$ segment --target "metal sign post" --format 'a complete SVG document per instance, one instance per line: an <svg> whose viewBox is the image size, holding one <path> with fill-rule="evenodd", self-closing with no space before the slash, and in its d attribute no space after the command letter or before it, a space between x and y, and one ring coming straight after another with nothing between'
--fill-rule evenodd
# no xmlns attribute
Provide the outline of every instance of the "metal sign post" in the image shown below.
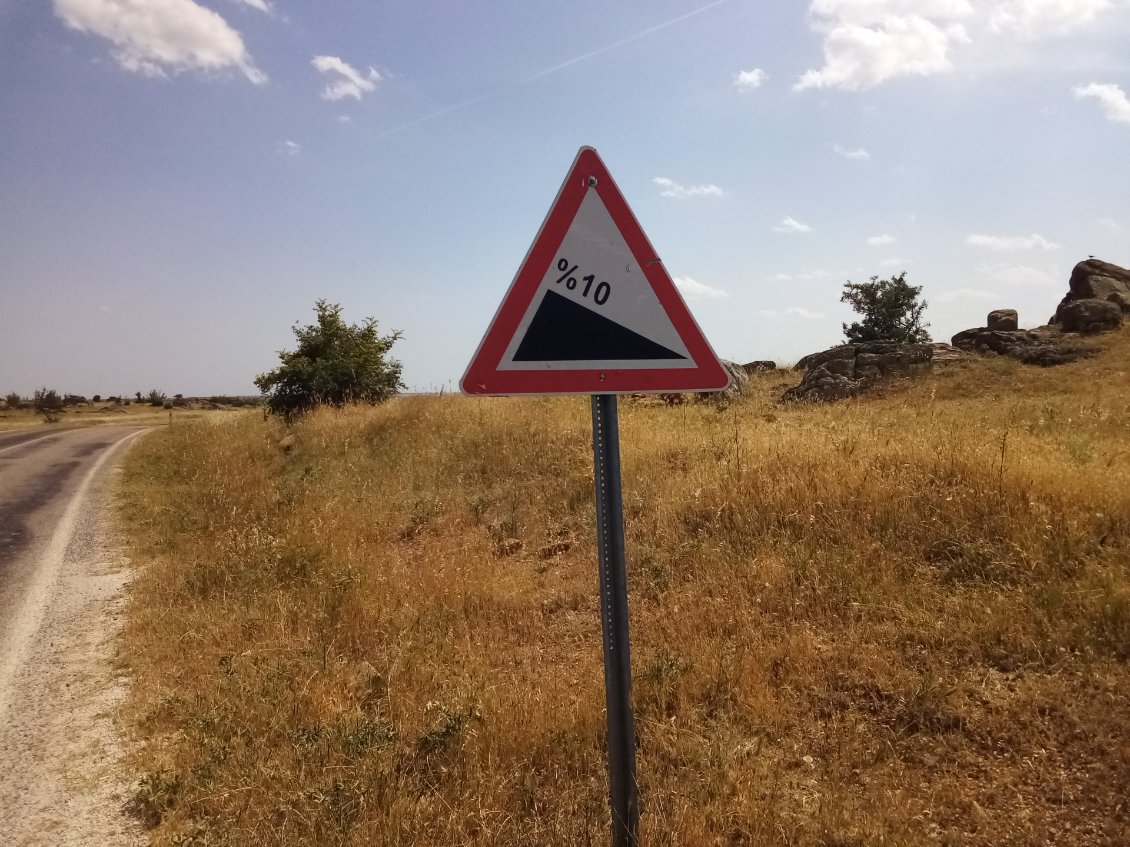
<svg viewBox="0 0 1130 847"><path fill-rule="evenodd" d="M625 558L617 407L617 395L592 395L594 470L601 609L606 693L608 762L613 831L612 847L636 847L638 840L639 809L637 796L634 719L631 701L631 678L627 584Z"/></svg>
<svg viewBox="0 0 1130 847"><path fill-rule="evenodd" d="M606 689L608 762L614 847L637 847L639 820L631 682L628 609L616 394L724 390L730 375L718 360L596 150L582 146L530 248L459 384L466 394L497 395L591 394L602 624Z"/></svg>

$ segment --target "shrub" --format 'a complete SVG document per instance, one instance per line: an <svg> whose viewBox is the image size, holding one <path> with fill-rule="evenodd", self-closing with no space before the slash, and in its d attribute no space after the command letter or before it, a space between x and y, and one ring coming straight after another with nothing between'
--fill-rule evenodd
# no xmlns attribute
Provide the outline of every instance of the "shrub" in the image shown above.
<svg viewBox="0 0 1130 847"><path fill-rule="evenodd" d="M16 392L8 393L5 398L5 402L10 409L18 409L22 407L23 403L21 395Z"/></svg>
<svg viewBox="0 0 1130 847"><path fill-rule="evenodd" d="M256 378L254 383L266 397L269 411L289 419L323 404L337 406L355 402L378 403L396 394L403 386L400 379L402 364L387 355L402 333L395 331L386 336L379 336L375 319L367 318L363 323L348 325L341 319L341 306L320 299L315 303L316 324L292 327L299 345L294 352L279 352L281 366Z"/></svg>
<svg viewBox="0 0 1130 847"><path fill-rule="evenodd" d="M155 407L161 407L165 404L166 397L165 393L160 391L157 389L151 389L146 398L149 405Z"/></svg>
<svg viewBox="0 0 1130 847"><path fill-rule="evenodd" d="M922 290L922 286L912 286L906 282L906 271L883 281L874 275L867 283L845 282L840 302L849 303L855 312L863 316L862 321L842 325L848 343L885 340L908 343L929 342L930 338L927 328L929 324L922 322L922 315L928 304L918 299Z"/></svg>
<svg viewBox="0 0 1130 847"><path fill-rule="evenodd" d="M54 389L44 387L35 391L33 399L33 406L36 411L42 414L48 422L54 422L58 420L58 413L63 409L63 400Z"/></svg>

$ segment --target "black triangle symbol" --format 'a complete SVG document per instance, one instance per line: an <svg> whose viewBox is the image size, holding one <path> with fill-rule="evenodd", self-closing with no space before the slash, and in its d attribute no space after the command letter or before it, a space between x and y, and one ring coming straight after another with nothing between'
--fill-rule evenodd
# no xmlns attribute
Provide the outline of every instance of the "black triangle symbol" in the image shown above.
<svg viewBox="0 0 1130 847"><path fill-rule="evenodd" d="M514 356L514 361L521 362L555 361L686 360L685 356L677 353L578 304L555 291L549 290L545 294Z"/></svg>

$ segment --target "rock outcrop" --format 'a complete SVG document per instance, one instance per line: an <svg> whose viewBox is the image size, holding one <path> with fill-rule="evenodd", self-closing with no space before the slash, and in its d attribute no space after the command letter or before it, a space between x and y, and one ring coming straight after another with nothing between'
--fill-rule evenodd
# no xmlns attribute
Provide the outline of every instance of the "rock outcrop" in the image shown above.
<svg viewBox="0 0 1130 847"><path fill-rule="evenodd" d="M696 395L701 399L715 398L728 399L744 394L749 383L749 377L743 366L728 360L721 359L720 362L729 375L730 381L728 388L719 392L712 392Z"/></svg>
<svg viewBox="0 0 1130 847"><path fill-rule="evenodd" d="M663 393L655 395L637 394L629 395L641 401L650 398L657 398L667 405L682 405L692 400L697 402L714 401L728 401L746 392L749 382L749 377L744 366L728 360L719 359L730 378L729 386L725 389L718 391L679 393Z"/></svg>
<svg viewBox="0 0 1130 847"><path fill-rule="evenodd" d="M956 347L950 344L942 342L932 342L933 352L930 363L934 367L956 364L969 361L977 358L976 354Z"/></svg>
<svg viewBox="0 0 1130 847"><path fill-rule="evenodd" d="M1060 312L1066 305L1076 301L1089 300L1105 301L1115 303L1123 314L1130 313L1130 270L1096 259L1089 259L1078 263L1073 269L1069 282L1069 291L1062 300L1052 323L1058 323Z"/></svg>
<svg viewBox="0 0 1130 847"><path fill-rule="evenodd" d="M1018 314L1016 310L1010 309L1002 309L992 311L988 314L986 327L991 330L1002 331L1016 331L1018 328Z"/></svg>
<svg viewBox="0 0 1130 847"><path fill-rule="evenodd" d="M910 377L937 365L948 365L988 353L1007 356L1030 365L1054 366L1090 356L1093 348L1082 336L1119 329L1130 314L1130 270L1100 260L1088 259L1077 264L1071 274L1068 291L1047 326L1020 330L1017 310L1001 309L988 313L986 326L965 330L952 337L952 344L903 344L892 342L846 344L803 357L794 368L805 372L801 384L785 392L782 400L835 400L856 396L886 377ZM744 366L747 370L762 363L757 362Z"/></svg>
<svg viewBox="0 0 1130 847"><path fill-rule="evenodd" d="M1028 364L1050 366L1068 363L1089 355L1089 348L1081 342L1081 337L1119 329L1130 312L1130 270L1096 259L1088 259L1077 264L1071 274L1068 293L1063 298L1048 325L1026 330L1019 329L1015 310L997 310L989 313L985 327L972 328L958 333L952 338L953 346L966 351L1006 355Z"/></svg>
<svg viewBox="0 0 1130 847"><path fill-rule="evenodd" d="M785 400L836 400L858 395L884 378L912 376L929 369L934 351L933 345L878 341L843 345L804 357L797 363L796 368L805 370L805 374L800 385L790 389L781 397Z"/></svg>
<svg viewBox="0 0 1130 847"><path fill-rule="evenodd" d="M756 360L741 365L742 370L748 375L763 372L776 370L776 363L771 360Z"/></svg>
<svg viewBox="0 0 1130 847"><path fill-rule="evenodd" d="M1122 325L1124 316L1130 313L1130 270L1096 259L1089 259L1078 263L1073 269L1069 281L1069 291L1061 301L1049 323L1068 332L1092 334L1118 329Z"/></svg>
<svg viewBox="0 0 1130 847"><path fill-rule="evenodd" d="M1119 329L1123 321L1123 310L1116 301L1087 298L1061 303L1057 310L1054 320L1065 332L1072 332L1089 335Z"/></svg>
<svg viewBox="0 0 1130 847"><path fill-rule="evenodd" d="M958 333L952 337L952 345L958 349L976 353L993 353L1011 357L1027 364L1042 366L1050 366L1068 363L1089 355L1089 350L1077 343L1077 337L1063 332L1054 327L1045 326L1029 330L1002 331L985 328L972 328Z"/></svg>

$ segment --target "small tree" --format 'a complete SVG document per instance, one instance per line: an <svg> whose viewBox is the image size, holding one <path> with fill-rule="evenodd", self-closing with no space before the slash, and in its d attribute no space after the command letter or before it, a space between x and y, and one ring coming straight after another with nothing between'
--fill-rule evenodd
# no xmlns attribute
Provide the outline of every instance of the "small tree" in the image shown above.
<svg viewBox="0 0 1130 847"><path fill-rule="evenodd" d="M19 409L22 405L22 398L20 394L16 392L6 394L5 401L9 409Z"/></svg>
<svg viewBox="0 0 1130 847"><path fill-rule="evenodd" d="M338 406L353 402L379 403L394 395L404 387L400 380L402 364L388 355L394 343L402 337L397 330L385 336L378 335L376 319L368 318L361 324L347 325L342 319L340 306L321 299L315 303L316 323L303 327L296 323L293 328L298 344L295 352L279 351L281 366L256 378L254 383L266 397L269 411L289 419L323 404Z"/></svg>
<svg viewBox="0 0 1130 847"><path fill-rule="evenodd" d="M163 406L166 399L166 394L158 389L151 389L148 393L146 400L150 406L159 408Z"/></svg>
<svg viewBox="0 0 1130 847"><path fill-rule="evenodd" d="M931 338L921 317L928 304L918 299L923 287L907 284L905 271L882 281L875 275L866 283L846 282L840 301L848 303L864 318L860 321L842 325L848 343L857 343L871 341L893 341L907 343L929 342Z"/></svg>
<svg viewBox="0 0 1130 847"><path fill-rule="evenodd" d="M36 411L44 415L47 422L54 423L59 419L59 413L63 408L63 401L56 390L44 387L34 392L33 401L33 406Z"/></svg>

